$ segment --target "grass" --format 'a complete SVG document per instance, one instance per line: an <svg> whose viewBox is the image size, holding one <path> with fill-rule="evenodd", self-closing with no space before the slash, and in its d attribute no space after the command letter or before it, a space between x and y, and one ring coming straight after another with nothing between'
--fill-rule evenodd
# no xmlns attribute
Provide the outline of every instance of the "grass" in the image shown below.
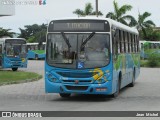
<svg viewBox="0 0 160 120"><path fill-rule="evenodd" d="M141 60L140 63L141 67L147 67L147 64L148 60Z"/></svg>
<svg viewBox="0 0 160 120"><path fill-rule="evenodd" d="M11 84L20 83L29 82L33 81L38 80L43 77L41 76L43 75L40 75L36 73L31 72L27 72L19 71L15 72L7 70L2 71L1 69L0 72L0 85Z"/></svg>
<svg viewBox="0 0 160 120"><path fill-rule="evenodd" d="M35 52L37 54L45 54L45 50L33 50L33 52Z"/></svg>
<svg viewBox="0 0 160 120"><path fill-rule="evenodd" d="M141 60L140 63L141 67L152 67L148 65L148 60ZM160 68L160 63L159 61L157 66L154 66Z"/></svg>

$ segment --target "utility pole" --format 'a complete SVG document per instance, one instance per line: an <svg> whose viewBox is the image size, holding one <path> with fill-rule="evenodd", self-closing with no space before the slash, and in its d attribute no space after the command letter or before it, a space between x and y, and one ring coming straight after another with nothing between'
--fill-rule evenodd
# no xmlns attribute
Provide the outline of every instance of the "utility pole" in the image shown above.
<svg viewBox="0 0 160 120"><path fill-rule="evenodd" d="M96 0L96 15L98 18L98 0Z"/></svg>

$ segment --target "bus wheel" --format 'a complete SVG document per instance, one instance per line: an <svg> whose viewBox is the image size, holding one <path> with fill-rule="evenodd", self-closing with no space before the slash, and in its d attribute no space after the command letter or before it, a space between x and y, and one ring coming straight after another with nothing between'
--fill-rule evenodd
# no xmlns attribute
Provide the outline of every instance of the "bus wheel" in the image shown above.
<svg viewBox="0 0 160 120"><path fill-rule="evenodd" d="M38 55L36 53L35 58L37 61L38 59Z"/></svg>
<svg viewBox="0 0 160 120"><path fill-rule="evenodd" d="M134 87L135 83L135 69L133 72L132 79L132 83L129 84L129 87Z"/></svg>
<svg viewBox="0 0 160 120"><path fill-rule="evenodd" d="M118 96L120 92L120 85L121 77L119 77L119 79L117 83L117 85L116 92L113 94L112 95L113 98L119 97Z"/></svg>
<svg viewBox="0 0 160 120"><path fill-rule="evenodd" d="M12 68L12 71L17 71L19 69L17 68Z"/></svg>
<svg viewBox="0 0 160 120"><path fill-rule="evenodd" d="M71 94L67 93L60 93L60 95L62 98L66 98L70 97Z"/></svg>

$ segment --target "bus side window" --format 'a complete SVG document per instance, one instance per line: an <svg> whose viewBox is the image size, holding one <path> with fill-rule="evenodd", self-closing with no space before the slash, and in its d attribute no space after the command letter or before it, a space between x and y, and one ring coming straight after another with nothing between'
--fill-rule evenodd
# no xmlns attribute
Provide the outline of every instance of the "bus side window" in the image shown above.
<svg viewBox="0 0 160 120"><path fill-rule="evenodd" d="M120 40L121 44L121 53L124 53L124 41L123 37L124 35L122 30L121 32L121 42Z"/></svg>
<svg viewBox="0 0 160 120"><path fill-rule="evenodd" d="M119 52L117 53L121 53L122 51L122 47L121 40L122 42L122 37L121 33L122 33L120 29L119 32L119 42L118 40L119 48Z"/></svg>
<svg viewBox="0 0 160 120"><path fill-rule="evenodd" d="M128 48L128 53L130 53L130 35L127 31L127 36Z"/></svg>
<svg viewBox="0 0 160 120"><path fill-rule="evenodd" d="M134 53L134 37L132 33L131 35L131 41L132 53Z"/></svg>
<svg viewBox="0 0 160 120"><path fill-rule="evenodd" d="M2 56L2 45L0 45L0 56Z"/></svg>
<svg viewBox="0 0 160 120"><path fill-rule="evenodd" d="M114 32L116 33L112 33L112 41L113 53L114 59L117 59L118 51L119 48L117 47L119 47L118 42L119 44L118 40L119 42L119 30L118 29Z"/></svg>
<svg viewBox="0 0 160 120"><path fill-rule="evenodd" d="M139 52L139 37L137 35L136 39L137 37L137 52Z"/></svg>
<svg viewBox="0 0 160 120"><path fill-rule="evenodd" d="M135 43L134 48L135 46L135 51L137 54L137 35L135 35L135 39L133 40L135 40L134 45Z"/></svg>
<svg viewBox="0 0 160 120"><path fill-rule="evenodd" d="M123 31L123 45L124 43L123 48L123 53L126 53L126 49L125 36L125 31Z"/></svg>
<svg viewBox="0 0 160 120"><path fill-rule="evenodd" d="M128 52L128 32L125 32L125 50L127 54Z"/></svg>

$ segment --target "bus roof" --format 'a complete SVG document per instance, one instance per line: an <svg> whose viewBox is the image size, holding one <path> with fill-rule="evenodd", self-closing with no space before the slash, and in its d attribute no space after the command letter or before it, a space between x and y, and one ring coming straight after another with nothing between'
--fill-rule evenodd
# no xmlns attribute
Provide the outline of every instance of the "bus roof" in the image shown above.
<svg viewBox="0 0 160 120"><path fill-rule="evenodd" d="M27 41L23 38L14 38L6 37L2 37L4 38L0 38L0 42L5 42L6 38L7 40L11 39L9 40L15 40L13 39L18 40L22 40Z"/></svg>
<svg viewBox="0 0 160 120"><path fill-rule="evenodd" d="M109 22L110 24L110 26L119 27L117 28L121 29L132 32L132 33L139 34L137 29L132 27L129 27L121 23L116 21L109 18L96 17L92 17L89 16L85 17L80 17L76 18L78 17L63 18L57 19L52 19L54 20L50 21L51 24L52 21L61 20L105 20Z"/></svg>
<svg viewBox="0 0 160 120"><path fill-rule="evenodd" d="M147 43L145 42L152 43L160 43L160 41L151 41L141 40L138 42L143 43Z"/></svg>

